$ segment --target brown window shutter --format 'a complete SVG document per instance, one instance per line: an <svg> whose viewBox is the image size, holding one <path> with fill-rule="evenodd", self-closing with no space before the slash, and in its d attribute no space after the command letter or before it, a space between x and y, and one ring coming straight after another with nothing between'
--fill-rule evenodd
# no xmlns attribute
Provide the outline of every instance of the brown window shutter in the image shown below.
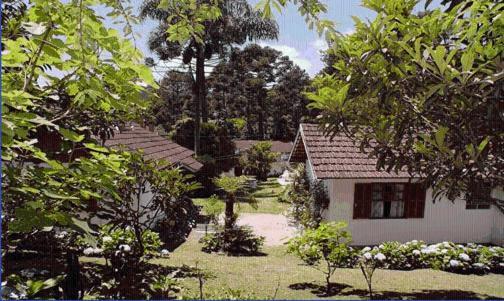
<svg viewBox="0 0 504 301"><path fill-rule="evenodd" d="M404 199L405 203L405 218L423 218L424 216L425 203L426 191L422 183L407 183L405 187Z"/></svg>
<svg viewBox="0 0 504 301"><path fill-rule="evenodd" d="M371 194L372 184L356 183L355 185L354 198L353 219L364 219L370 217L371 209Z"/></svg>

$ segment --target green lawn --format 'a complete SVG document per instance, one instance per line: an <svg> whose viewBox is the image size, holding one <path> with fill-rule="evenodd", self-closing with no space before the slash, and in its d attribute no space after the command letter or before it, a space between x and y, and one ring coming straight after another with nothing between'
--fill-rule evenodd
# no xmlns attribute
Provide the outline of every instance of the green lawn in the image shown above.
<svg viewBox="0 0 504 301"><path fill-rule="evenodd" d="M265 256L251 257L230 257L223 255L202 253L196 237L192 235L189 240L180 247L167 259L157 259L152 262L170 266L195 265L198 261L198 266L214 274L216 278L208 280L205 285L206 299L215 296L222 296L222 292L229 288L246 292L257 298L271 298L277 289L276 299L308 299L312 298L353 299L367 298L366 283L359 269L339 269L332 278L334 285L334 292L329 296L324 296L319 292L324 284L323 274L313 268L302 265L300 260L290 255L285 254L285 247L264 247ZM377 270L373 279L377 297L381 299L393 298L418 299L451 299L504 298L504 275L489 274L484 276L468 275L462 275L425 269L409 271ZM183 278L182 283L189 295L196 295L198 282L193 278Z"/></svg>
<svg viewBox="0 0 504 301"><path fill-rule="evenodd" d="M258 200L258 206L257 210L250 205L246 203L239 203L236 207L238 213L263 213L280 214L284 212L290 205L286 203L281 203L277 201L278 196L282 193L284 187L279 184L276 180L278 178L270 178L265 182L259 183L257 189L253 192L253 196ZM207 198L192 198L196 205L203 205Z"/></svg>

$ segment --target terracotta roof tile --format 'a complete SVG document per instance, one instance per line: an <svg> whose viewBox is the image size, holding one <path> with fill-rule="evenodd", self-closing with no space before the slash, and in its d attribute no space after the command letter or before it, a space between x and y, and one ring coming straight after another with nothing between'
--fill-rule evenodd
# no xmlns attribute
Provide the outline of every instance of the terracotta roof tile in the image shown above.
<svg viewBox="0 0 504 301"><path fill-rule="evenodd" d="M309 158L315 174L317 178L321 179L328 178L410 178L409 174L405 172L394 173L396 172L377 171L376 166L377 160L365 153L370 150L365 148L363 153L360 148L349 138L342 134L338 134L331 138L324 135L317 125L313 124L301 124L300 129L292 150L289 161L292 162L303 162Z"/></svg>
<svg viewBox="0 0 504 301"><path fill-rule="evenodd" d="M199 170L203 165L194 158L194 152L178 144L163 137L156 133L142 127L135 123L131 123L121 132L117 131L113 137L105 142L105 146L114 148L125 147L130 150L142 150L145 158L148 160L165 160L175 165L179 164L194 172Z"/></svg>

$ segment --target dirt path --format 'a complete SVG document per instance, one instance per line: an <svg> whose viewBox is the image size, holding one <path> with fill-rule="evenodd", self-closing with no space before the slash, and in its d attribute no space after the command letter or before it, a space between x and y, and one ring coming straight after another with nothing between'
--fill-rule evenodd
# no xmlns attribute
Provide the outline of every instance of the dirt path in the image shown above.
<svg viewBox="0 0 504 301"><path fill-rule="evenodd" d="M286 217L282 215L278 214L249 213L248 213L241 213L236 224L241 225L246 225L251 226L255 234L265 237L265 245L270 246L276 246L281 245L290 238L296 235L296 228L289 225Z"/></svg>

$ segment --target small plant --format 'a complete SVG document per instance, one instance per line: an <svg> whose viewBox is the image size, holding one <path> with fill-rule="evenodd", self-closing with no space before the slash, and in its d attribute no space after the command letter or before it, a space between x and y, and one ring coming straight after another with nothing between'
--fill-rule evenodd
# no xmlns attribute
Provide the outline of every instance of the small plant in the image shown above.
<svg viewBox="0 0 504 301"><path fill-rule="evenodd" d="M373 299L372 278L376 269L384 264L385 260L387 259L385 255L379 251L379 249L375 247L372 251L370 248L365 248L361 251L362 253L358 260L358 264L365 278L366 282L368 286L368 290L370 299Z"/></svg>
<svg viewBox="0 0 504 301"><path fill-rule="evenodd" d="M4 299L18 300L19 299L35 299L39 293L45 290L53 288L59 284L64 278L63 275L53 278L42 280L35 280L31 279L25 280L19 275L12 274L7 277L6 283L2 283L2 293L1 298Z"/></svg>
<svg viewBox="0 0 504 301"><path fill-rule="evenodd" d="M305 263L318 269L321 264L323 265L320 270L324 273L327 286L328 294L330 290L330 279L338 267L347 266L352 259L352 255L353 249L348 246L351 240L351 234L345 229L347 225L342 221L337 223L321 223L316 229L306 229L304 233L300 236L292 239L288 242L288 247L287 252L294 254L300 258Z"/></svg>
<svg viewBox="0 0 504 301"><path fill-rule="evenodd" d="M180 282L179 280L167 275L161 275L153 278L151 283L149 285L149 294L151 298L164 300L171 299L175 296L171 294L179 293L181 290Z"/></svg>
<svg viewBox="0 0 504 301"><path fill-rule="evenodd" d="M218 225L218 219L220 214L224 212L224 204L216 195L212 195L203 205L203 209L205 213L209 216L210 220L214 225Z"/></svg>
<svg viewBox="0 0 504 301"><path fill-rule="evenodd" d="M250 148L246 153L246 158L243 163L244 163L247 174L255 175L258 181L267 181L267 177L269 172L270 172L272 163L274 162L279 155L279 153L271 151L272 143L268 141L263 141L257 143Z"/></svg>
<svg viewBox="0 0 504 301"><path fill-rule="evenodd" d="M206 235L199 240L203 244L202 251L209 253L222 251L232 255L258 255L264 243L264 237L254 235L252 230L247 227L239 226L241 227L236 227L215 233Z"/></svg>

